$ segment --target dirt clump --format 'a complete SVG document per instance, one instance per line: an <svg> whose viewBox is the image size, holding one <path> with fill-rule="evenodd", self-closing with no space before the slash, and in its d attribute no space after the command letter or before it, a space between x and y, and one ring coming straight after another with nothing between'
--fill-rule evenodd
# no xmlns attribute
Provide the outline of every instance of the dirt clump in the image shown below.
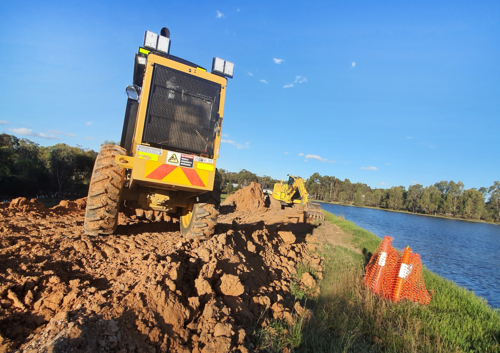
<svg viewBox="0 0 500 353"><path fill-rule="evenodd" d="M95 237L84 235L84 201L64 202L51 209L43 209L33 200L16 201L12 206L0 208L0 352L67 352L246 352L252 350L249 335L255 326L268 324L272 318L290 321L297 309L296 301L290 292L290 284L297 279L297 263L315 264L317 273L321 274L320 258L309 250L307 240L318 226L305 222L298 212L266 209L257 185L251 185L248 190L242 189L240 195L247 195L244 202L235 202L237 208L221 213L214 237L202 241L181 237L178 224L143 221L120 213L118 229L114 235Z"/></svg>

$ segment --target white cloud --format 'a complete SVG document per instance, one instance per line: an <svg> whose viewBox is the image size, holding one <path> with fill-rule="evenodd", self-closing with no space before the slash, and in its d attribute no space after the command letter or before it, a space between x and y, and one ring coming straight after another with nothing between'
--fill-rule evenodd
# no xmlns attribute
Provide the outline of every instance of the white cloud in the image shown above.
<svg viewBox="0 0 500 353"><path fill-rule="evenodd" d="M354 68L356 66L356 62L352 62L351 66Z"/></svg>
<svg viewBox="0 0 500 353"><path fill-rule="evenodd" d="M412 137L411 136L407 136L406 139L412 139Z"/></svg>
<svg viewBox="0 0 500 353"><path fill-rule="evenodd" d="M238 7L237 12L240 12L240 9Z"/></svg>
<svg viewBox="0 0 500 353"><path fill-rule="evenodd" d="M253 76L254 76L253 73L250 72L246 75Z"/></svg>
<svg viewBox="0 0 500 353"><path fill-rule="evenodd" d="M284 85L283 88L290 88L295 86L292 84L286 84L288 85Z"/></svg>
<svg viewBox="0 0 500 353"><path fill-rule="evenodd" d="M281 59L273 58L274 62L277 64L281 64L284 60L285 59Z"/></svg>
<svg viewBox="0 0 500 353"><path fill-rule="evenodd" d="M84 137L85 140L95 140L95 138L93 137Z"/></svg>
<svg viewBox="0 0 500 353"><path fill-rule="evenodd" d="M378 184L383 185L387 185L387 183L381 182Z"/></svg>
<svg viewBox="0 0 500 353"><path fill-rule="evenodd" d="M290 153L288 152L283 153L286 155Z"/></svg>
<svg viewBox="0 0 500 353"><path fill-rule="evenodd" d="M359 169L364 170L375 170L376 172L377 168L373 166L372 166L368 167L362 167Z"/></svg>
<svg viewBox="0 0 500 353"><path fill-rule="evenodd" d="M224 14L223 14L219 11L217 9L216 14L217 12L216 18L224 18L225 17Z"/></svg>
<svg viewBox="0 0 500 353"><path fill-rule="evenodd" d="M22 128L19 128L15 129L7 129L12 132L13 132L18 135L24 136L28 136L39 137L47 139L57 139L57 137L53 135L49 135L42 133L36 133L31 130L32 129Z"/></svg>
<svg viewBox="0 0 500 353"><path fill-rule="evenodd" d="M304 157L307 159L314 159L324 163L328 162L332 163L336 163L334 161L330 161L327 159L321 157L317 155L308 154Z"/></svg>
<svg viewBox="0 0 500 353"><path fill-rule="evenodd" d="M414 184L420 184L416 181L412 181L409 183Z"/></svg>
<svg viewBox="0 0 500 353"><path fill-rule="evenodd" d="M258 80L263 83L268 84L268 82L264 79L260 79L262 80Z"/></svg>
<svg viewBox="0 0 500 353"><path fill-rule="evenodd" d="M222 134L222 137L229 137L229 135L227 134Z"/></svg>
<svg viewBox="0 0 500 353"><path fill-rule="evenodd" d="M89 122L86 123L86 125L91 125L93 123L89 121Z"/></svg>
<svg viewBox="0 0 500 353"><path fill-rule="evenodd" d="M300 76L296 76L295 79L295 83L302 83L307 82L307 78L305 77Z"/></svg>
<svg viewBox="0 0 500 353"><path fill-rule="evenodd" d="M388 164L388 166L392 164L390 163L386 163L387 166Z"/></svg>
<svg viewBox="0 0 500 353"><path fill-rule="evenodd" d="M0 125L10 125L11 123L5 120L0 120Z"/></svg>
<svg viewBox="0 0 500 353"><path fill-rule="evenodd" d="M304 156L304 153L299 153L299 156Z"/></svg>
<svg viewBox="0 0 500 353"><path fill-rule="evenodd" d="M244 144L240 144L232 140L228 140L222 139L221 140L222 143L226 143L230 144L234 146L238 149L244 149L249 148L249 142L248 142Z"/></svg>
<svg viewBox="0 0 500 353"><path fill-rule="evenodd" d="M70 137L75 137L76 135L76 134L64 132L56 130L45 130L49 133L58 135L62 135Z"/></svg>

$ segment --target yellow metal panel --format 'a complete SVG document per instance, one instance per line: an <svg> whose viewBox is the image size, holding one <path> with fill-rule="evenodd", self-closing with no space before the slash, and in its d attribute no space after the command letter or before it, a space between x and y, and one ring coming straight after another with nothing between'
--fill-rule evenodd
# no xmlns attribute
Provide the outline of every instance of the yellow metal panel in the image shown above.
<svg viewBox="0 0 500 353"><path fill-rule="evenodd" d="M214 171L214 167L213 165L197 162L196 169L198 169L210 171Z"/></svg>

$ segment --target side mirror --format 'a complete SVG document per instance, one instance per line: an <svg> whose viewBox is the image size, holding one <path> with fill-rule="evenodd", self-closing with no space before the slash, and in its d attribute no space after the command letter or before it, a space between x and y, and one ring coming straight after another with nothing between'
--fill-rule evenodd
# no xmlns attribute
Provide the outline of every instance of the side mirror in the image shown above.
<svg viewBox="0 0 500 353"><path fill-rule="evenodd" d="M126 87L126 93L128 97L129 98L138 102L140 94L140 89L138 86L134 85L130 85Z"/></svg>

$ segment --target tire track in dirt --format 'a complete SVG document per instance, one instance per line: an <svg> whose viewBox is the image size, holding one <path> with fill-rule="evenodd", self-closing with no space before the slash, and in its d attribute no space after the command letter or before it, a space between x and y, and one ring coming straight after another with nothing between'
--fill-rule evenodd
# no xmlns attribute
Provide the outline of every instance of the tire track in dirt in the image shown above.
<svg viewBox="0 0 500 353"><path fill-rule="evenodd" d="M249 334L254 327L267 324L270 318L292 320L293 311L299 311L289 289L299 262L309 263L321 273L320 259L308 251L314 247L306 241L316 226L304 222L304 215L294 210L282 210L272 203L262 208L265 200L259 185L254 184L239 196L245 199L222 206L215 235L206 241L187 239L180 235L178 224L143 221L120 214L119 225L115 235L95 237L85 235L83 228L85 200L65 201L49 210L36 200L17 199L8 204L0 204L0 353L17 349L21 352L161 352L207 352L252 351ZM256 204L258 209L238 209L238 204Z"/></svg>

